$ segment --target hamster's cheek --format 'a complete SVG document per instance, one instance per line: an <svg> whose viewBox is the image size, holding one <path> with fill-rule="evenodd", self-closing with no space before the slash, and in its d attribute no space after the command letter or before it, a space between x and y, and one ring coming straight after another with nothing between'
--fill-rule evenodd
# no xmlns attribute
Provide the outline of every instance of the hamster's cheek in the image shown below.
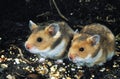
<svg viewBox="0 0 120 79"><path fill-rule="evenodd" d="M74 64L75 62L77 66L83 66L85 62L85 60L81 58L76 57L77 58L75 58L72 60Z"/></svg>
<svg viewBox="0 0 120 79"><path fill-rule="evenodd" d="M30 49L28 49L29 52L34 54L38 54L39 53L39 49L35 48L37 47L33 47Z"/></svg>
<svg viewBox="0 0 120 79"><path fill-rule="evenodd" d="M84 61L84 59L79 57L75 57L72 61L75 63L83 63Z"/></svg>
<svg viewBox="0 0 120 79"><path fill-rule="evenodd" d="M39 50L38 48L34 47L32 47L32 48L28 50L30 52L34 54L38 54L46 52L47 52L51 49L47 48L46 50Z"/></svg>
<svg viewBox="0 0 120 79"><path fill-rule="evenodd" d="M89 65L93 63L94 60L92 59L91 55L89 55L85 58L75 57L72 61L78 65L81 66L86 65L90 66Z"/></svg>

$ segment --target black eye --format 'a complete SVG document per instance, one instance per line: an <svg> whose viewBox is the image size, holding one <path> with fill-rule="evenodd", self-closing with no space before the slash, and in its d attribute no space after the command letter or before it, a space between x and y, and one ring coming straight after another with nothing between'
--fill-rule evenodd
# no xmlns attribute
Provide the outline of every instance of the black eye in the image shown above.
<svg viewBox="0 0 120 79"><path fill-rule="evenodd" d="M80 52L84 51L84 49L82 46L80 49L79 47L79 51L82 51Z"/></svg>
<svg viewBox="0 0 120 79"><path fill-rule="evenodd" d="M41 36L40 38L39 36L37 39L38 42L41 42L42 40Z"/></svg>

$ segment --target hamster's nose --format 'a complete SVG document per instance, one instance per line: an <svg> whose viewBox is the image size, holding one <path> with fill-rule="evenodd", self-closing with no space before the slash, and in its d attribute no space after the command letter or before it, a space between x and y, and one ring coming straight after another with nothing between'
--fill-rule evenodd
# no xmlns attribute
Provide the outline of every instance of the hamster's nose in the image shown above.
<svg viewBox="0 0 120 79"><path fill-rule="evenodd" d="M26 49L31 49L32 47L32 45L28 43L25 45Z"/></svg>
<svg viewBox="0 0 120 79"><path fill-rule="evenodd" d="M72 60L74 59L74 56L70 54L69 55L69 59Z"/></svg>

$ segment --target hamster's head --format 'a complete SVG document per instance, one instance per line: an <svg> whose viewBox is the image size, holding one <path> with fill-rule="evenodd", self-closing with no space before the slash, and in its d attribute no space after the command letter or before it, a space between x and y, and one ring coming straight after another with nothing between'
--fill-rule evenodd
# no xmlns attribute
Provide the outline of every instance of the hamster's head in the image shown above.
<svg viewBox="0 0 120 79"><path fill-rule="evenodd" d="M54 48L56 40L60 38L61 34L59 30L60 30L60 28L58 24L56 23L49 24L41 26L39 26L33 22L31 20L29 23L29 27L32 32L25 43L25 48L30 52L35 54L39 54L41 52L47 52L51 50L53 48Z"/></svg>
<svg viewBox="0 0 120 79"><path fill-rule="evenodd" d="M69 59L78 65L83 65L87 64L92 63L93 59L92 59L96 54L97 50L98 51L100 44L100 36L99 35L95 35L81 34L75 34L73 38L71 46L69 50L68 57Z"/></svg>

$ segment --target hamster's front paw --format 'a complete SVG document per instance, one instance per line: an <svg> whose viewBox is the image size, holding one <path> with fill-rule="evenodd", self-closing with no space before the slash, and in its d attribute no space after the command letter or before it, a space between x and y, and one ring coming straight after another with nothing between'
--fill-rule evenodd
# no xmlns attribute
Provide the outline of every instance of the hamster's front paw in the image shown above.
<svg viewBox="0 0 120 79"><path fill-rule="evenodd" d="M41 63L45 62L45 58L41 58L37 61L40 63Z"/></svg>

